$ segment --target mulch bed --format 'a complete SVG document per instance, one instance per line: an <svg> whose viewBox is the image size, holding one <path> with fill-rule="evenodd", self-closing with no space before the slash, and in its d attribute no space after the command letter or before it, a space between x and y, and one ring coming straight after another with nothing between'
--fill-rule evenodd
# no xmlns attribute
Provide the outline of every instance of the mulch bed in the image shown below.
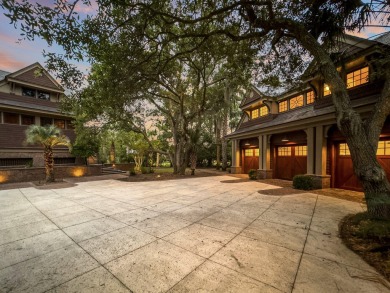
<svg viewBox="0 0 390 293"><path fill-rule="evenodd" d="M359 229L364 220L360 221L355 219L363 214L358 214L356 215L348 215L340 222L339 226L340 236L347 247L359 255L368 263L372 266L390 282L390 233L384 234L381 238L370 236L363 236ZM390 289L390 285L381 283L389 289Z"/></svg>

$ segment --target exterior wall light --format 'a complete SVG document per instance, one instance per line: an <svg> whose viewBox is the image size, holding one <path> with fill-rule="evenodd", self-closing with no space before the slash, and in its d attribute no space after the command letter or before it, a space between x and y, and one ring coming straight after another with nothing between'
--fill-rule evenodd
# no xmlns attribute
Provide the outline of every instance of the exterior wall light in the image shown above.
<svg viewBox="0 0 390 293"><path fill-rule="evenodd" d="M281 141L283 142L287 142L290 140L286 137L288 136L284 136Z"/></svg>

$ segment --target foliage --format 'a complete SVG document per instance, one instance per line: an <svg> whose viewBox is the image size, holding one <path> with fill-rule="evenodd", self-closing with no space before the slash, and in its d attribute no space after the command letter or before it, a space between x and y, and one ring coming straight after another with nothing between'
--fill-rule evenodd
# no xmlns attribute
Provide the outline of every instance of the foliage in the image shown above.
<svg viewBox="0 0 390 293"><path fill-rule="evenodd" d="M390 239L390 221L386 220L375 219L371 219L367 212L363 213L360 213L353 216L350 220L352 224L356 227L354 234L359 237L364 238L375 238L381 240L386 239Z"/></svg>
<svg viewBox="0 0 390 293"><path fill-rule="evenodd" d="M76 132L77 136L72 148L72 154L78 157L88 158L89 157L98 155L101 144L100 129L96 127L76 127Z"/></svg>
<svg viewBox="0 0 390 293"><path fill-rule="evenodd" d="M249 179L252 180L256 180L257 178L257 170L255 169L250 169L248 172Z"/></svg>
<svg viewBox="0 0 390 293"><path fill-rule="evenodd" d="M49 55L50 68L62 69L63 77L72 72L63 63L65 59L87 56L94 64L89 80L89 86L79 97L95 115L104 115L107 120L119 117L132 129L141 133L147 138L145 130L138 127L141 119L138 114L146 106L139 101L147 101L155 107L148 112L162 116L171 133L173 143L170 153L176 172L182 172L188 162L188 151L199 141L191 141L190 137L199 137L200 125L206 114L216 112L223 99L223 79L242 86L246 78L236 81L235 77L244 77L253 72L268 93L280 94L274 89L277 85L283 90L301 83L300 78L310 64L331 88L338 126L345 137L351 152L355 172L362 183L364 190L373 194L386 195L387 199L384 204L369 208L370 214L383 217L390 217L390 186L383 169L377 161L375 152L383 125L390 112L390 56L386 50L380 53L380 62L372 65L380 72L377 77L385 81L384 89L371 114L364 118L352 108L347 88L337 69L345 51L335 54L343 37L343 33L361 28L375 20L385 25L389 24L388 10L390 6L388 1L306 1L189 1L185 0L167 1L98 1L98 9L95 15L80 19L75 5L92 5L88 0L71 3L60 1L51 7L25 1L3 0L1 6L10 12L6 14L12 23L21 22L25 37L29 39L40 36L50 43L56 42L65 49L64 56ZM256 67L254 72L249 66L255 62Z"/></svg>
<svg viewBox="0 0 390 293"><path fill-rule="evenodd" d="M297 175L293 177L293 186L295 189L306 190L310 190L314 189L314 182L312 177L307 175Z"/></svg>
<svg viewBox="0 0 390 293"><path fill-rule="evenodd" d="M53 125L40 126L36 125L30 125L26 131L26 144L38 144L44 148L45 169L46 175L46 182L52 182L55 180L54 175L54 165L53 148L57 146L67 146L70 150L71 146L68 136L62 135L60 129Z"/></svg>

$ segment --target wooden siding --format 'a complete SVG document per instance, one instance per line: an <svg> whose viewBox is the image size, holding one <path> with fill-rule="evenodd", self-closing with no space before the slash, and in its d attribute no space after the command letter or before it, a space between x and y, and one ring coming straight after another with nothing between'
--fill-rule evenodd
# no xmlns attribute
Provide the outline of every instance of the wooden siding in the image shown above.
<svg viewBox="0 0 390 293"><path fill-rule="evenodd" d="M36 76L35 71L40 69L37 68L39 67L36 67L32 69L16 76L11 78L15 80L36 85L35 87L40 86L57 90L60 89L51 79L47 77L45 73L43 73L43 71L41 76Z"/></svg>
<svg viewBox="0 0 390 293"><path fill-rule="evenodd" d="M25 132L28 126L21 125L7 124L0 124L0 148L34 148L34 146L28 146L24 145L25 137ZM71 142L74 142L75 138L74 130L63 130L63 133L70 138Z"/></svg>

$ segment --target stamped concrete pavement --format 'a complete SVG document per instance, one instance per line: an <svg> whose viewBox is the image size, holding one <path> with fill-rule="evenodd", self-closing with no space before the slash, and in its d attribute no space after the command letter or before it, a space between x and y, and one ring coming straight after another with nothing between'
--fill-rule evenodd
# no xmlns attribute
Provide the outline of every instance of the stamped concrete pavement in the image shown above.
<svg viewBox="0 0 390 293"><path fill-rule="evenodd" d="M220 181L233 182L232 177L216 176L210 177L153 182L126 182L115 180L104 180L79 183L74 187L59 189L38 190L33 187L0 191L0 292L207 292L389 292L382 277L359 257L345 247L338 236L338 222L345 215L362 211L364 207L360 204L309 193L280 196L262 195L260 191L277 187L259 182L224 183Z"/></svg>

